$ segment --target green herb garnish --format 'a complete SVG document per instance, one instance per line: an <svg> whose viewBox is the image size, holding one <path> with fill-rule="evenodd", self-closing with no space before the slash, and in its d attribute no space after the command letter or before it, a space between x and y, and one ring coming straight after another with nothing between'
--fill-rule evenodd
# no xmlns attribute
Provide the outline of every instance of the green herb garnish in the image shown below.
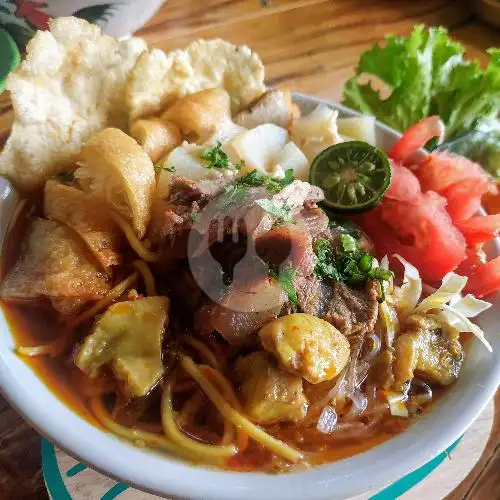
<svg viewBox="0 0 500 500"><path fill-rule="evenodd" d="M314 249L317 259L315 269L315 273L318 278L322 280L330 280L340 282L344 282L350 285L359 285L364 283L369 279L377 280L380 284L381 290L381 302L385 299L383 282L390 280L393 275L391 271L373 266L374 258L366 252L360 250L359 241L349 234L340 234L340 247L334 250L329 240L322 238L317 239L314 244Z"/></svg>
<svg viewBox="0 0 500 500"><path fill-rule="evenodd" d="M201 216L202 215L198 212L194 212L191 216L191 218L194 222L198 222L200 220Z"/></svg>
<svg viewBox="0 0 500 500"><path fill-rule="evenodd" d="M219 198L217 204L217 209L223 211L227 210L233 206L243 201L247 195L251 187L263 187L272 192L279 192L287 185L294 181L293 169L288 169L285 173L284 179L272 179L262 174L256 170L251 171L237 179L234 183L225 187L223 192Z"/></svg>
<svg viewBox="0 0 500 500"><path fill-rule="evenodd" d="M222 144L219 140L214 147L206 149L200 154L201 158L208 162L207 168L210 169L216 168L221 169L230 169L230 162L228 156L222 149Z"/></svg>
<svg viewBox="0 0 500 500"><path fill-rule="evenodd" d="M297 270L289 266L279 271L278 273L270 269L269 271L269 275L276 280L287 294L290 301L296 305L298 305L298 300L295 288L293 282L297 274Z"/></svg>
<svg viewBox="0 0 500 500"><path fill-rule="evenodd" d="M276 225L283 225L290 222L296 223L298 222L293 220L292 215L291 208L286 202L279 206L273 201L268 199L261 199L256 201L256 204L260 206L264 210L277 218Z"/></svg>

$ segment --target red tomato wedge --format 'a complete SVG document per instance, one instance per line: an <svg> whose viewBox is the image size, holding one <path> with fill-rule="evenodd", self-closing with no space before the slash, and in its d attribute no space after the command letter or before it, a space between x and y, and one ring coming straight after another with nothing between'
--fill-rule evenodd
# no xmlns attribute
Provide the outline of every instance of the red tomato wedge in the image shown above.
<svg viewBox="0 0 500 500"><path fill-rule="evenodd" d="M415 153L426 145L432 138L439 137L441 141L445 131L445 127L439 116L430 116L411 126L396 143L388 153L389 157L398 163L403 164Z"/></svg>
<svg viewBox="0 0 500 500"><path fill-rule="evenodd" d="M456 183L443 190L441 194L448 200L447 208L448 212L454 222L466 220L474 216L478 211L481 205L481 201L484 194L488 192L490 188L489 184L479 179L467 179Z"/></svg>
<svg viewBox="0 0 500 500"><path fill-rule="evenodd" d="M494 215L472 217L465 221L457 222L455 224L465 237L468 245L473 246L485 243L493 238L497 234L500 229L500 214Z"/></svg>
<svg viewBox="0 0 500 500"><path fill-rule="evenodd" d="M392 179L391 184L388 190L385 194L385 197L397 201L416 202L421 192L420 184L416 176L407 168L396 164L391 164L392 172Z"/></svg>
<svg viewBox="0 0 500 500"><path fill-rule="evenodd" d="M493 186L492 178L484 171L480 165L464 157L446 152L438 152L427 155L419 164L418 168L415 172L420 182L423 191L432 190L441 193L447 188L460 181L475 179L476 180L484 183L489 188Z"/></svg>
<svg viewBox="0 0 500 500"><path fill-rule="evenodd" d="M490 261L478 267L469 277L469 279L466 285L466 291L480 297L490 294L500 289L500 255Z"/></svg>
<svg viewBox="0 0 500 500"><path fill-rule="evenodd" d="M363 215L361 223L362 227L373 241L378 255L398 253L418 268L423 279L430 284L437 284L446 273L456 268L466 257L466 245L464 237L454 225L445 209L446 200L436 193L428 192L418 196L417 201L413 203L391 200L385 198L379 206Z"/></svg>

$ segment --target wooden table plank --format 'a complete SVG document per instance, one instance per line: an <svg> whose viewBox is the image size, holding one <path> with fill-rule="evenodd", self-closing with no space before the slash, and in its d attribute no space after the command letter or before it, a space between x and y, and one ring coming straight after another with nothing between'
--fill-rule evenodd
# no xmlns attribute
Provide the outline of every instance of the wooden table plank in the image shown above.
<svg viewBox="0 0 500 500"><path fill-rule="evenodd" d="M397 8L393 1L358 0L354 10L352 0L339 0L334 2L328 1L298 5L282 10L273 10L258 18L243 16L228 17L224 23L216 26L211 25L186 34L177 35L173 32L152 33L148 24L137 36L143 36L149 43L166 50L181 47L198 38L223 38L238 44L246 44L259 53L266 67L267 80L270 85L279 84L300 92L331 99L338 99L345 81L352 73L352 68L359 58L359 54L381 39L389 32L401 34L409 33L415 23L443 24L452 28L469 19L471 14L466 2L452 0L408 1L397 2ZM165 21L157 25L153 24L158 29L167 29L171 25Z"/></svg>

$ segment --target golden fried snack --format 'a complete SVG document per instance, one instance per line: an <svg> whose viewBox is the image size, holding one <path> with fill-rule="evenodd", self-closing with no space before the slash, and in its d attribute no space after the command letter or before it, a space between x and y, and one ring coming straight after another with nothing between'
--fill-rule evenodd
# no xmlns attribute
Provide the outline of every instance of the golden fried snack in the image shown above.
<svg viewBox="0 0 500 500"><path fill-rule="evenodd" d="M139 119L133 122L130 127L130 133L144 149L154 163L179 145L180 145L182 138L179 126L172 122L168 122L155 118L150 119Z"/></svg>
<svg viewBox="0 0 500 500"><path fill-rule="evenodd" d="M80 161L81 167L76 170L75 176L83 190L106 202L110 207L131 223L132 227L139 238L144 236L150 217L152 200L155 188L155 176L153 164L150 158L134 139L118 129L108 128L95 134L83 148L80 154Z"/></svg>

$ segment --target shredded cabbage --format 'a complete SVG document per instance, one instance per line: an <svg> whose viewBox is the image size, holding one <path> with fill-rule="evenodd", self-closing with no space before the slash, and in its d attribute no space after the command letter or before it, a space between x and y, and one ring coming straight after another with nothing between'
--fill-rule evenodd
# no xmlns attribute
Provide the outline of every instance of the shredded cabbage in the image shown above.
<svg viewBox="0 0 500 500"><path fill-rule="evenodd" d="M407 318L414 310L417 305L422 293L422 281L417 269L398 254L394 254L394 256L404 267L404 277L403 284L400 288L401 294L398 304L398 309L400 310L400 314L403 320Z"/></svg>
<svg viewBox="0 0 500 500"><path fill-rule="evenodd" d="M440 288L435 292L420 302L414 312L417 313L424 313L432 309L442 309L444 305L452 300L461 293L467 282L467 277L460 276L455 273L451 272L444 276Z"/></svg>
<svg viewBox="0 0 500 500"><path fill-rule="evenodd" d="M394 308L388 305L387 300L379 304L379 312L385 327L385 341L386 347L391 347L397 334L399 333L399 321L398 317Z"/></svg>
<svg viewBox="0 0 500 500"><path fill-rule="evenodd" d="M489 352L493 351L492 347L485 337L483 330L477 325L473 323L461 312L454 307L444 305L442 310L439 316L448 324L460 332L472 332L485 346Z"/></svg>
<svg viewBox="0 0 500 500"><path fill-rule="evenodd" d="M455 297L449 302L449 306L462 313L466 318L472 318L477 316L492 306L492 304L488 302L478 299L471 294L469 294L464 297Z"/></svg>

